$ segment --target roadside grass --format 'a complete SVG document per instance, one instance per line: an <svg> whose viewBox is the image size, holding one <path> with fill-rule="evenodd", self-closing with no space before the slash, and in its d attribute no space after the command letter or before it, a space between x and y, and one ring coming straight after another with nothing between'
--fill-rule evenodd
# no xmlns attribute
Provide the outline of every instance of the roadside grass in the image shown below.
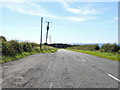
<svg viewBox="0 0 120 90"><path fill-rule="evenodd" d="M89 51L85 50L87 51L83 50L79 50L71 49L65 49L68 50L78 52L84 53L96 56L103 58L109 59L115 61L120 61L120 54L114 53L103 52L97 51Z"/></svg>
<svg viewBox="0 0 120 90"><path fill-rule="evenodd" d="M32 52L23 52L20 54L13 56L0 56L0 64L5 63L16 60L22 58L26 57L30 55L42 53L50 53L57 52L58 49L56 48L51 47L47 46L43 46L42 49L43 47L43 51L41 52L39 47L37 47L33 48Z"/></svg>

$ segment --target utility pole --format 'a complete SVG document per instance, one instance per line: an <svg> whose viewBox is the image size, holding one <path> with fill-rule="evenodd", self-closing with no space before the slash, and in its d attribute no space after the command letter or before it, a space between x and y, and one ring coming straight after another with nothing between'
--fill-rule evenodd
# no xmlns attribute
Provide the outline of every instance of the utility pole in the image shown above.
<svg viewBox="0 0 120 90"><path fill-rule="evenodd" d="M42 30L43 20L43 16L41 19L41 30L40 41L40 49L42 53Z"/></svg>
<svg viewBox="0 0 120 90"><path fill-rule="evenodd" d="M51 36L49 36L50 40L50 45L51 43Z"/></svg>
<svg viewBox="0 0 120 90"><path fill-rule="evenodd" d="M47 25L47 29L46 36L46 40L45 45L47 45L47 41L49 28L49 23L50 23L52 22L47 22L46 20Z"/></svg>

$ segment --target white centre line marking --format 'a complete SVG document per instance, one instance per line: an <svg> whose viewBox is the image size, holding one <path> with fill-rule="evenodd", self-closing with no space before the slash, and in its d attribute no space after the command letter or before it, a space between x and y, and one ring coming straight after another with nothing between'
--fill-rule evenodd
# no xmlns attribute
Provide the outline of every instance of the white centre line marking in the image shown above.
<svg viewBox="0 0 120 90"><path fill-rule="evenodd" d="M50 86L51 89L53 84L53 83L51 83Z"/></svg>
<svg viewBox="0 0 120 90"><path fill-rule="evenodd" d="M50 68L52 61L51 59L50 65L49 63L48 70Z"/></svg>
<svg viewBox="0 0 120 90"><path fill-rule="evenodd" d="M115 77L110 74L107 75L114 79L118 81L119 83L120 81L119 79Z"/></svg>
<svg viewBox="0 0 120 90"><path fill-rule="evenodd" d="M51 81L50 86L51 89L53 87L53 83ZM55 74L53 73L51 78L53 81L53 78ZM53 69L55 73L55 68L53 68Z"/></svg>
<svg viewBox="0 0 120 90"><path fill-rule="evenodd" d="M83 59L81 60L85 62L85 60Z"/></svg>

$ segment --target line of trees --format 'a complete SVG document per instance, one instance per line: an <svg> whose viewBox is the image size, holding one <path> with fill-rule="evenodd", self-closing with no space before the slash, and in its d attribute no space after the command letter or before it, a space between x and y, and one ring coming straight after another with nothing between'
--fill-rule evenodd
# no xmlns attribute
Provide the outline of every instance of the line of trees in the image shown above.
<svg viewBox="0 0 120 90"><path fill-rule="evenodd" d="M2 51L2 55L5 56L14 56L18 54L21 54L23 52L31 52L32 51L34 47L38 47L40 45L36 43L26 42L19 42L18 40L14 40L8 41L4 38L6 37L0 36L1 40L2 43L0 48L3 48L1 49Z"/></svg>
<svg viewBox="0 0 120 90"><path fill-rule="evenodd" d="M98 45L98 44L94 45L73 45L70 47L68 47L68 49L72 49L83 50L91 50L89 51L99 50L100 48Z"/></svg>

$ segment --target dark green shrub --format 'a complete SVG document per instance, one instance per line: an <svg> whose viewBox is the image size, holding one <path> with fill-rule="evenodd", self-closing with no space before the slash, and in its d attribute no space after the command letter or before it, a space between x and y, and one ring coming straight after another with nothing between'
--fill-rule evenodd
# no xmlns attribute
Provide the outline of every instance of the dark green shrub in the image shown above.
<svg viewBox="0 0 120 90"><path fill-rule="evenodd" d="M98 45L98 43L95 47L95 50L99 50L100 48Z"/></svg>
<svg viewBox="0 0 120 90"><path fill-rule="evenodd" d="M105 44L101 47L101 51L104 52L118 52L120 48L119 47L117 44L111 44L107 43L109 44Z"/></svg>
<svg viewBox="0 0 120 90"><path fill-rule="evenodd" d="M10 43L12 48L13 48L15 52L13 53L18 54L19 54L23 52L22 45L16 40L12 40L8 42Z"/></svg>
<svg viewBox="0 0 120 90"><path fill-rule="evenodd" d="M7 41L5 37L4 36L0 36L0 39L3 43L3 41Z"/></svg>
<svg viewBox="0 0 120 90"><path fill-rule="evenodd" d="M40 45L36 43L30 43L32 48L37 47Z"/></svg>
<svg viewBox="0 0 120 90"><path fill-rule="evenodd" d="M120 50L118 50L118 54L120 54Z"/></svg>
<svg viewBox="0 0 120 90"><path fill-rule="evenodd" d="M40 49L37 47L36 47L32 49L34 50L32 51L39 52L40 52Z"/></svg>
<svg viewBox="0 0 120 90"><path fill-rule="evenodd" d="M15 51L9 42L4 41L3 43L2 41L2 55L9 56L14 56L15 55Z"/></svg>
<svg viewBox="0 0 120 90"><path fill-rule="evenodd" d="M33 47L34 49L35 47L34 51L35 49L35 52L39 52L39 48L36 48L40 45L36 43L22 42L17 41L19 40L14 40L8 41L5 39L6 38L2 36L0 40L0 51L1 51L3 56L10 56L14 57L14 56L22 54L24 52L28 53L26 52L32 52Z"/></svg>
<svg viewBox="0 0 120 90"><path fill-rule="evenodd" d="M32 51L32 47L30 43L26 42L24 42L22 43L23 51L26 52L31 52Z"/></svg>
<svg viewBox="0 0 120 90"><path fill-rule="evenodd" d="M111 52L118 52L119 48L119 46L115 43L116 44L111 45Z"/></svg>

